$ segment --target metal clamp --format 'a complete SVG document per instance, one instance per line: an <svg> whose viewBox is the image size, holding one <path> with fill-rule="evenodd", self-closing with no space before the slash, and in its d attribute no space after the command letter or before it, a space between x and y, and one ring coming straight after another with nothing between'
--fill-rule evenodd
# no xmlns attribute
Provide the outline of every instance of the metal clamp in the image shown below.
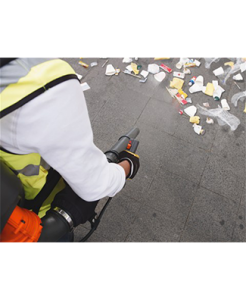
<svg viewBox="0 0 246 300"><path fill-rule="evenodd" d="M58 207L55 207L53 210L60 214L61 216L65 218L69 225L71 230L73 229L74 225L72 219L65 211Z"/></svg>

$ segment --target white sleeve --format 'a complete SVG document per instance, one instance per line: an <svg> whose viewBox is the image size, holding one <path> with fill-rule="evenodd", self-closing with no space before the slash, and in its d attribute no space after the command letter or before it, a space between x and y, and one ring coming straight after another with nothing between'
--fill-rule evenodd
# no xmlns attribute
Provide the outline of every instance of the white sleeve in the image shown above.
<svg viewBox="0 0 246 300"><path fill-rule="evenodd" d="M125 173L122 167L113 163L108 163L105 155L100 149L96 147L93 141L93 135L86 104L83 92L79 83L75 80L70 80L54 87L44 93L21 108L16 129L16 134L18 147L22 152L31 151L38 152L47 163L60 173L65 180L80 197L87 201L94 201L106 196L113 196L121 190L125 183Z"/></svg>

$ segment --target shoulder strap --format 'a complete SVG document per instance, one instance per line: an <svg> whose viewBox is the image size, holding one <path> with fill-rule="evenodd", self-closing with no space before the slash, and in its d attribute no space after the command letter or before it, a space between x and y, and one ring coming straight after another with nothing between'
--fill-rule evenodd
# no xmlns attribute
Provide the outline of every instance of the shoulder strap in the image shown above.
<svg viewBox="0 0 246 300"><path fill-rule="evenodd" d="M43 93L48 89L53 87L65 81L72 79L77 79L79 82L79 80L76 74L68 74L70 75L65 75L61 77L54 80L43 87L37 90L23 98L19 101L14 104L13 105L6 108L2 111L0 113L0 118L4 117L5 116L15 110L24 105L35 98Z"/></svg>
<svg viewBox="0 0 246 300"><path fill-rule="evenodd" d="M0 145L0 151L3 151L7 153L17 155L22 155L20 154L14 153L7 150Z"/></svg>
<svg viewBox="0 0 246 300"><path fill-rule="evenodd" d="M0 68L4 66L10 62L18 58L0 58Z"/></svg>
<svg viewBox="0 0 246 300"><path fill-rule="evenodd" d="M55 187L59 180L60 180L61 176L57 171L52 168L51 167L48 173L46 182L44 186L37 196L32 200L26 200L25 203L24 207L28 209L33 209L31 210L37 214L38 214L39 210L41 207L43 203L47 198Z"/></svg>

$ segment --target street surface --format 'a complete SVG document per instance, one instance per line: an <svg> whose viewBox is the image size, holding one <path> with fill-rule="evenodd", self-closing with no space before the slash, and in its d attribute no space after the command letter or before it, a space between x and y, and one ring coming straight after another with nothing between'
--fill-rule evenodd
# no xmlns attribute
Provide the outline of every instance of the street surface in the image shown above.
<svg viewBox="0 0 246 300"><path fill-rule="evenodd" d="M241 122L236 131L231 131L228 126L219 126L217 120L211 125L207 124L205 116L198 114L201 118L201 124L206 131L205 136L197 135L187 117L179 114L179 109L184 109L178 105L177 100L173 100L166 89L173 78L173 74L168 74L162 83L156 81L153 74L149 74L148 79L145 83L140 83L139 79L123 73L128 64L122 63L123 58L109 58L109 63L122 70L119 75L105 76L106 66L101 68L106 59L100 58L82 58L84 62L88 64L97 60L98 65L94 67L84 68L78 64L79 58L62 58L70 63L77 73L83 75L81 82L87 82L91 89L84 92L94 134L94 142L104 152L117 141L119 137L135 126L140 129L139 139L140 143L138 150L141 166L137 175L134 180L128 181L124 189L116 195L107 209L96 232L90 237L89 242L246 242L245 201L245 113L243 112L245 104L239 101L238 107L234 107L231 102L231 97L240 91L230 77L225 86L218 82L225 90L221 99L227 99L231 113L239 118ZM194 105L209 102L211 108L217 108L218 102L201 92L190 94L188 82L192 76L202 75L204 79L204 85L217 79L212 71L222 65L231 59L224 58L207 69L203 58L198 58L201 63L200 67L190 68L192 75L186 75L183 89L192 100ZM149 63L165 64L175 71L180 71L175 66L179 59L175 58L157 61L152 58L139 58L136 63L142 66L142 70L147 70ZM76 228L75 241L79 241L87 231L88 223ZM237 82L242 92L246 90L245 76L246 72L243 72L244 82Z"/></svg>

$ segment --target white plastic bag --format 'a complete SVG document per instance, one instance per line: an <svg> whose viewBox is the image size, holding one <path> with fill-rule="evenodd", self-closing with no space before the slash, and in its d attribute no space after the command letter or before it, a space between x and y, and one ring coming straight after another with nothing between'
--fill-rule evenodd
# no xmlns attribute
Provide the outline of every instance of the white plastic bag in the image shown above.
<svg viewBox="0 0 246 300"><path fill-rule="evenodd" d="M241 65L243 64L243 60L241 58L237 58L233 67L228 66L225 70L224 73L224 74L218 76L219 79L221 83L225 85L229 77L233 74L238 73L236 72L241 71Z"/></svg>
<svg viewBox="0 0 246 300"><path fill-rule="evenodd" d="M212 63L215 62L217 62L221 59L219 58L204 58L205 62L205 68L209 69Z"/></svg>
<svg viewBox="0 0 246 300"><path fill-rule="evenodd" d="M239 100L243 102L246 96L246 91L242 92L240 92L236 94L233 95L231 99L231 102L235 105L233 106L237 107L238 100Z"/></svg>
<svg viewBox="0 0 246 300"><path fill-rule="evenodd" d="M231 130L234 131L236 130L240 123L240 121L238 118L227 111L220 107L219 107L215 109L207 109L198 105L197 104L198 112L199 113L208 117L215 118L216 116L219 125L222 126L226 125L230 126Z"/></svg>

